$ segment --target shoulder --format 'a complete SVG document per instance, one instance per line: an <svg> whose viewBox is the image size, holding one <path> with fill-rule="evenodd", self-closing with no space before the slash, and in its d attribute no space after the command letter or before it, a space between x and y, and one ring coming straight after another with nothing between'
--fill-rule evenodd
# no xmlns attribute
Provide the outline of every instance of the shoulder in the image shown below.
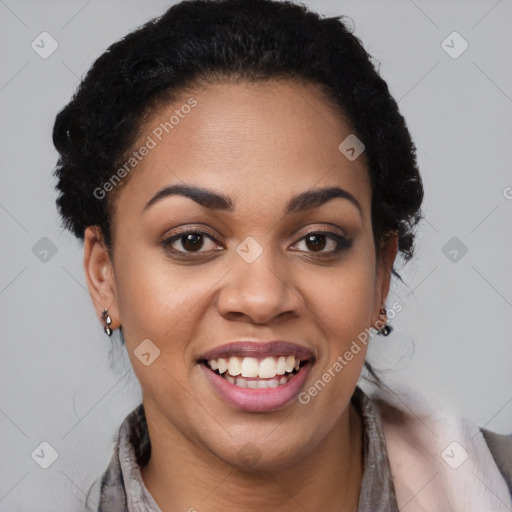
<svg viewBox="0 0 512 512"><path fill-rule="evenodd" d="M476 475L484 484L496 489L504 503L509 503L512 496L512 434L508 435L497 434L479 426L442 401L437 397L420 392L408 386L394 386L394 389L380 389L372 394L380 412L391 464L394 458L400 461L412 453L415 457L431 463L448 485L453 485L454 489L463 486L466 492L478 501L479 497L474 489L462 480L462 476L470 480ZM454 439L463 449L469 462L459 464L457 474L449 470L453 467L446 458L452 458L454 451ZM416 471L413 459L409 465L411 472Z"/></svg>
<svg viewBox="0 0 512 512"><path fill-rule="evenodd" d="M509 489L512 495L512 434L504 435L495 433L484 428L479 428L493 457L495 462L508 485Z"/></svg>

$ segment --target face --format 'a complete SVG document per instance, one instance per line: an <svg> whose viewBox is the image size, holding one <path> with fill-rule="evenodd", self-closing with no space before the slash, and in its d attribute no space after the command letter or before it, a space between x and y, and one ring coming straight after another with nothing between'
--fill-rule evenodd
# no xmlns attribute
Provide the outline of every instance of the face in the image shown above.
<svg viewBox="0 0 512 512"><path fill-rule="evenodd" d="M129 356L142 388L148 422L162 435L182 440L201 457L214 457L236 466L275 468L292 464L315 449L348 414L350 399L364 363L366 344L359 343L359 352L352 347L359 334L380 320L379 312L388 292L391 266L396 253L396 239L392 238L380 259L376 258L371 221L371 191L364 154L351 161L337 147L352 131L314 87L279 80L262 84L223 84L197 89L155 112L145 123L135 148L154 146L139 161L115 200L113 257L110 261L94 229L87 228L85 244L85 269L94 302L108 308L115 329L121 324ZM161 126L174 115L172 128Z"/></svg>

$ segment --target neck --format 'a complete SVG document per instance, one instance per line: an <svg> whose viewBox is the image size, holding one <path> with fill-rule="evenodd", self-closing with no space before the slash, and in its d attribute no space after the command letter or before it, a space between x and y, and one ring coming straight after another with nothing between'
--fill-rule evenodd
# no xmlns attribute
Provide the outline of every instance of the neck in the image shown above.
<svg viewBox="0 0 512 512"><path fill-rule="evenodd" d="M359 414L350 402L347 408L324 439L303 458L286 469L242 471L209 454L204 457L198 456L197 449L184 437L178 438L174 429L171 436L168 428L162 427L156 414L153 422L151 407L146 413L152 448L150 462L140 470L146 486L162 510L186 510L202 512L212 512L220 510L227 512L239 511L256 512L279 510L285 512L308 510L334 510L342 512L353 512L357 510L363 472L362 459L362 423Z"/></svg>

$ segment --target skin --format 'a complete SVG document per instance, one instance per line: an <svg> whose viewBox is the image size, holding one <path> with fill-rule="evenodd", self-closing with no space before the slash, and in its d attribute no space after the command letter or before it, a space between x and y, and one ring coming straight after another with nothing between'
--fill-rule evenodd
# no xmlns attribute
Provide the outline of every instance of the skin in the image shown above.
<svg viewBox="0 0 512 512"><path fill-rule="evenodd" d="M317 359L302 390L306 390L342 356L361 332L383 320L378 311L385 304L397 247L396 232L389 237L380 258L376 256L371 221L371 191L364 154L350 162L337 148L352 130L315 87L285 80L253 84L218 84L196 89L147 117L136 147L192 95L199 104L139 163L115 198L112 260L97 229L90 227L85 231L84 266L90 293L101 319L101 308L107 308L113 320L112 328L122 327L130 360L141 386L152 447L151 461L141 471L144 482L162 510L188 510L194 506L198 511L329 510L356 511L362 478L362 420L350 402L366 356L366 346L306 406L295 400L277 412L245 413L226 403L207 382L195 361L200 354L236 339L289 340L311 349ZM163 186L181 183L201 186L229 196L236 207L233 212L204 208L189 198L173 195L162 199L143 211L146 204ZM310 189L337 185L352 194L360 204L361 212L348 199L334 198L311 210L284 215L289 198ZM307 241L306 234L321 228L351 239L352 245L334 257L321 259L320 254L332 251L337 243L320 235L320 248ZM191 251L182 238L173 241L174 254L161 243L176 233L178 226L207 232L199 253ZM145 367L133 353L144 339L149 339L160 349L160 356ZM241 258L235 248L249 235L264 249L252 264ZM243 448L253 453L250 464L237 453Z"/></svg>

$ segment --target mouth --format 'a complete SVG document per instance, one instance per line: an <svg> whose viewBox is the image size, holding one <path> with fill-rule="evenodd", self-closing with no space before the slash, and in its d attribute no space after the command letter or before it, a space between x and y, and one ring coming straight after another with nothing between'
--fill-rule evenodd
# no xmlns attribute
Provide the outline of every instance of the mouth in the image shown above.
<svg viewBox="0 0 512 512"><path fill-rule="evenodd" d="M242 388L259 389L275 388L287 384L290 379L299 372L301 367L308 362L292 355L286 356L282 355L278 357L272 356L263 358L234 356L227 358L220 358L207 360L203 362L209 369L230 383Z"/></svg>
<svg viewBox="0 0 512 512"><path fill-rule="evenodd" d="M293 343L279 341L277 342L235 342L206 353L197 359L200 370L217 393L227 402L238 409L250 412L263 412L277 410L287 405L298 395L315 360L313 353L309 350Z"/></svg>

